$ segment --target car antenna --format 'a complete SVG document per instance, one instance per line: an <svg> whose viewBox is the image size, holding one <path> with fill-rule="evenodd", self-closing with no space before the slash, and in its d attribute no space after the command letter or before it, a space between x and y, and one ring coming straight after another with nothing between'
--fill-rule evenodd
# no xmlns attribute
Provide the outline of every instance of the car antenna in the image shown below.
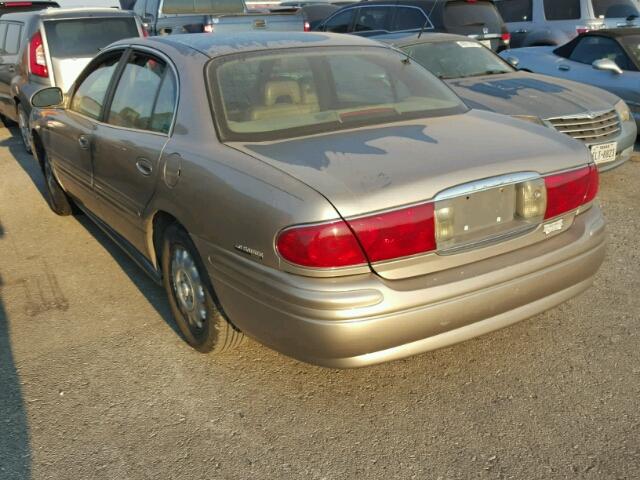
<svg viewBox="0 0 640 480"><path fill-rule="evenodd" d="M423 34L425 29L426 29L427 25L430 21L429 19L438 4L440 0L436 0L433 4L425 21L421 28L417 37L417 39L420 39L422 34Z"/></svg>

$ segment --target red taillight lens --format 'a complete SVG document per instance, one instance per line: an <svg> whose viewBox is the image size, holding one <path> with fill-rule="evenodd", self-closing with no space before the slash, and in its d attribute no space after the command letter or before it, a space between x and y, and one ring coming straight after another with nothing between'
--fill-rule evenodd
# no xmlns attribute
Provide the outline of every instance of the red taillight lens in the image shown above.
<svg viewBox="0 0 640 480"><path fill-rule="evenodd" d="M305 21L304 24L304 32L308 32L311 31L311 27L309 22L307 21Z"/></svg>
<svg viewBox="0 0 640 480"><path fill-rule="evenodd" d="M145 38L149 37L149 33L146 27L142 26L142 36Z"/></svg>
<svg viewBox="0 0 640 480"><path fill-rule="evenodd" d="M32 74L42 77L48 77L48 70L45 55L44 46L40 32L36 32L31 39L29 45L29 66Z"/></svg>
<svg viewBox="0 0 640 480"><path fill-rule="evenodd" d="M594 164L589 166L576 170L548 176L544 178L547 191L547 209L545 215L545 219L552 218L575 209L593 200L597 195L599 183L599 178L597 168Z"/></svg>
<svg viewBox="0 0 640 480"><path fill-rule="evenodd" d="M398 210L350 220L349 223L359 240L370 262L375 262L409 256L434 250L436 249L434 210L433 204L429 203Z"/></svg>
<svg viewBox="0 0 640 480"><path fill-rule="evenodd" d="M506 43L510 43L511 38L511 34L508 32L504 32L503 34L502 32L501 39Z"/></svg>
<svg viewBox="0 0 640 480"><path fill-rule="evenodd" d="M276 241L276 246L279 253L284 259L291 263L307 267L318 268L332 268L366 264L367 261L353 233L343 220L317 225L293 227L281 232Z"/></svg>
<svg viewBox="0 0 640 480"><path fill-rule="evenodd" d="M590 30L588 27L584 26L577 26L576 29L577 34L581 34L589 32Z"/></svg>

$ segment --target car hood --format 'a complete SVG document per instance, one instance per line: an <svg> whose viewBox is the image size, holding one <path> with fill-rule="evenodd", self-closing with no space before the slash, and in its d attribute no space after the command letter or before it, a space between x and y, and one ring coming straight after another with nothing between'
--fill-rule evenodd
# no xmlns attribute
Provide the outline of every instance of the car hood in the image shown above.
<svg viewBox="0 0 640 480"><path fill-rule="evenodd" d="M583 144L547 128L494 113L472 110L467 113L453 116L431 118L266 143L229 143L228 145L267 163L305 183L326 197L343 217L347 217L430 199L443 189L475 180L514 172L531 171L546 173L569 168L587 163L590 157Z"/></svg>
<svg viewBox="0 0 640 480"><path fill-rule="evenodd" d="M469 107L510 115L534 115L544 119L587 112L595 112L612 109L619 98L612 94L595 87L542 75L524 72L515 72L505 74L446 80L447 84L462 98Z"/></svg>

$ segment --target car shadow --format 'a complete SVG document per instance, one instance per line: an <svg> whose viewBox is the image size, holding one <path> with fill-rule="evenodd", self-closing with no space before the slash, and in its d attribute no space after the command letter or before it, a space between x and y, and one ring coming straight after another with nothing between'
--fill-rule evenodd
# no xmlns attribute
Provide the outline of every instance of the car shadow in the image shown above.
<svg viewBox="0 0 640 480"><path fill-rule="evenodd" d="M0 478L8 480L25 480L31 477L31 454L29 429L19 374L15 362L12 349L9 319L3 301L3 282L0 274L0 405L2 409L0 433ZM0 223L0 242L3 241L4 231Z"/></svg>
<svg viewBox="0 0 640 480"><path fill-rule="evenodd" d="M80 223L111 256L153 307L165 322L177 335L181 335L172 317L166 296L162 287L158 285L137 266L134 261L93 222L86 215L78 214L73 218ZM8 129L13 136L0 142L0 147L8 148L18 164L30 178L42 196L43 201L47 202L45 180L39 164L34 157L25 152L19 132L14 126Z"/></svg>

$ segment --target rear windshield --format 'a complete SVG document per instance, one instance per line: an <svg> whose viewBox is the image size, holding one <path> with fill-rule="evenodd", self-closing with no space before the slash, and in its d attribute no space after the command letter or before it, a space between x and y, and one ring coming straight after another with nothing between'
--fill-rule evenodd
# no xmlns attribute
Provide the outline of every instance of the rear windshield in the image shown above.
<svg viewBox="0 0 640 480"><path fill-rule="evenodd" d="M59 4L55 2L40 2L18 1L13 2L9 1L10 2L0 2L0 16L10 13L14 13L34 11L42 10L47 8L54 7L59 7Z"/></svg>
<svg viewBox="0 0 640 480"><path fill-rule="evenodd" d="M466 108L459 98L447 87L422 67L397 51L382 47L340 48L328 48L315 49L290 49L273 52L252 52L223 57L210 63L207 76L219 128L224 140L240 140L257 141L291 137L369 125L464 112Z"/></svg>
<svg viewBox="0 0 640 480"><path fill-rule="evenodd" d="M245 5L243 0L165 0L162 4L162 12L168 14L233 14L244 13L245 9Z"/></svg>
<svg viewBox="0 0 640 480"><path fill-rule="evenodd" d="M139 36L136 23L134 17L121 17L113 18L104 17L100 18L64 20L58 21L46 21L44 22L50 56L58 58L93 57L101 49L113 42L126 38Z"/></svg>
<svg viewBox="0 0 640 480"><path fill-rule="evenodd" d="M449 79L509 73L515 70L491 51L474 40L461 40L460 41L427 43L407 46L401 48L432 73L442 79Z"/></svg>
<svg viewBox="0 0 640 480"><path fill-rule="evenodd" d="M449 32L467 35L472 34L493 33L501 33L504 25L502 18L493 3L489 1L466 2L468 1L464 1L447 2L444 12L444 24Z"/></svg>
<svg viewBox="0 0 640 480"><path fill-rule="evenodd" d="M606 18L626 18L632 15L639 15L638 9L633 0L592 0L594 11L596 17L604 16Z"/></svg>

